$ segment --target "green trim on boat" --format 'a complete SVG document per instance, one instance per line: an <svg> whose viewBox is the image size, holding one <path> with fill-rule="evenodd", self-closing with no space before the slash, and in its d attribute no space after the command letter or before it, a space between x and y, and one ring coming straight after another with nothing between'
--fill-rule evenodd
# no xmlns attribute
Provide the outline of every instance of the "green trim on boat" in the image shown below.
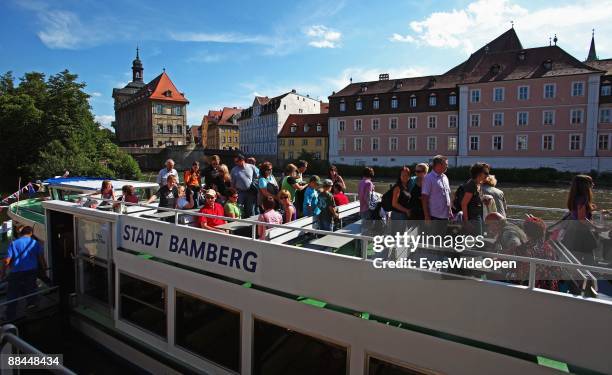
<svg viewBox="0 0 612 375"><path fill-rule="evenodd" d="M246 282L243 284L241 285L246 288L250 288L252 287L252 283L248 282Z"/></svg>
<svg viewBox="0 0 612 375"><path fill-rule="evenodd" d="M303 297L299 297L301 298L298 298L298 301L315 307L320 308L324 308L327 304L327 303L322 301L310 298Z"/></svg>
<svg viewBox="0 0 612 375"><path fill-rule="evenodd" d="M558 361L548 358L540 356L537 356L537 363L540 365L552 368L561 371L568 373L570 372L567 364L563 362Z"/></svg>

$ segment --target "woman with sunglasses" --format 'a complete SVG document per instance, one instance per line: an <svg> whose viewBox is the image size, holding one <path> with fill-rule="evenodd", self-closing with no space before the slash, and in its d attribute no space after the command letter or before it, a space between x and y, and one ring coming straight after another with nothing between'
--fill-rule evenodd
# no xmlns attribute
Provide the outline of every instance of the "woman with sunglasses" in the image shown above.
<svg viewBox="0 0 612 375"><path fill-rule="evenodd" d="M270 197L275 200L277 196L279 190L278 183L276 179L272 173L273 168L271 163L266 161L260 165L260 172L261 174L258 181L258 186L259 188L257 202L259 206L263 208L262 203L264 199Z"/></svg>
<svg viewBox="0 0 612 375"><path fill-rule="evenodd" d="M415 170L416 179L414 180L415 182L410 191L410 200L408 206L410 210L410 214L408 218L411 221L424 221L425 217L421 200L421 190L423 181L428 172L429 166L425 163L421 163L416 165ZM413 224L417 224L416 222Z"/></svg>
<svg viewBox="0 0 612 375"><path fill-rule="evenodd" d="M466 182L464 186L464 195L461 201L461 206L463 214L464 231L468 234L479 235L483 235L483 205L481 197L481 186L482 184L490 174L490 167L488 164L479 162L474 164L470 169L471 179Z"/></svg>
<svg viewBox="0 0 612 375"><path fill-rule="evenodd" d="M281 206L283 213L283 224L293 221L297 219L297 211L295 207L292 202L291 195L292 194L288 191L284 189L280 191L279 196Z"/></svg>
<svg viewBox="0 0 612 375"><path fill-rule="evenodd" d="M238 205L238 193L236 189L230 187L226 191L227 195L227 199L225 203L224 208L225 216L232 218L241 218L241 211Z"/></svg>

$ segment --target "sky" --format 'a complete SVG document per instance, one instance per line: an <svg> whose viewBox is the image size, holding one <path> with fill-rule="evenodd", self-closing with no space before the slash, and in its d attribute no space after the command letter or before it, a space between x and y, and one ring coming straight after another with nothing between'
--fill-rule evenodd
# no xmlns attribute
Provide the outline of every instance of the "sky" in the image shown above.
<svg viewBox="0 0 612 375"><path fill-rule="evenodd" d="M470 1L400 0L364 1L360 0L250 1L210 1L184 0L177 3L153 0L53 0L0 0L0 72L12 71L17 78L30 71L39 71L49 75L68 69L86 83L92 109L97 121L107 127L114 118L112 88L122 87L131 80L131 65L138 45L147 83L165 69L180 91L184 92L190 103L187 110L189 125L199 124L209 109L250 106L255 95L276 96L295 88L299 93L327 101L328 96L346 86L351 78L356 82L377 79L379 73L390 73L390 79L442 73L464 60L472 52L510 28L512 23L524 47L548 46L549 39L556 34L560 46L580 60L586 58L593 28L599 58L612 58L612 0L554 1L474 0Z"/></svg>

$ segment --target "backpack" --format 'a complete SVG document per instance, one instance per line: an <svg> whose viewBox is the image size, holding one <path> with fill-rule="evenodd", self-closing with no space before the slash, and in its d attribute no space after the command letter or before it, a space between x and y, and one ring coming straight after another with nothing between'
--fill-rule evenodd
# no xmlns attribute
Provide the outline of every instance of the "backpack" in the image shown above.
<svg viewBox="0 0 612 375"><path fill-rule="evenodd" d="M461 205L465 192L464 188L464 184L462 184L455 190L455 195L452 206L452 210L454 214L462 210Z"/></svg>
<svg viewBox="0 0 612 375"><path fill-rule="evenodd" d="M382 208L387 212L389 212L393 210L392 201L393 191L395 187L395 185L390 185L390 186L389 190L382 195L381 204L382 202Z"/></svg>

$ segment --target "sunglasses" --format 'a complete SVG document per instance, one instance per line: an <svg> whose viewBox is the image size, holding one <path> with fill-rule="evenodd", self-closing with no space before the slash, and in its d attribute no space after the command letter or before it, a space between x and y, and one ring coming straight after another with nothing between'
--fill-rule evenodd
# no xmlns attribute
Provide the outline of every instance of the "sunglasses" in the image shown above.
<svg viewBox="0 0 612 375"><path fill-rule="evenodd" d="M415 173L425 173L425 171L423 170L415 170Z"/></svg>
<svg viewBox="0 0 612 375"><path fill-rule="evenodd" d="M217 197L211 196L206 196L206 199L214 199Z"/></svg>
<svg viewBox="0 0 612 375"><path fill-rule="evenodd" d="M283 197L280 197L281 200L289 199L289 197L285 197L287 196Z"/></svg>

